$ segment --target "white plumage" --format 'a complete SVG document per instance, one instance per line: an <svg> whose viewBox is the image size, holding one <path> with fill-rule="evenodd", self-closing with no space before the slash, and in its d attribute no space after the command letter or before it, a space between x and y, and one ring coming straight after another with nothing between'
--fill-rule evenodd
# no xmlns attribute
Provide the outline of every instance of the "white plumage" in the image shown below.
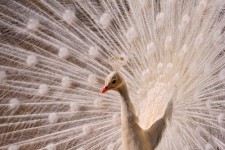
<svg viewBox="0 0 225 150"><path fill-rule="evenodd" d="M114 92L109 92L105 95L99 94L105 78L112 70L110 65L114 63L111 58L119 59L113 68L119 70L127 84L128 90L142 129L147 129L157 120L162 117L174 90L177 94L173 101L174 107L172 117L166 128L156 149L161 150L202 149L214 149L221 150L225 149L224 125L225 95L224 81L225 77L224 34L225 17L223 0L98 0L94 1L86 0L42 0L38 1L32 0L0 0L0 7L0 130L0 149L67 149L71 150L78 149L90 150L109 149L121 149L121 132L120 96Z"/></svg>
<svg viewBox="0 0 225 150"><path fill-rule="evenodd" d="M113 71L106 78L105 82L105 86L102 90L102 94L110 90L113 90L119 93L121 97L121 125L122 145L122 149L131 150L153 150L157 147L160 142L164 132L167 125L166 122L167 120L171 120L173 109L173 101L176 95L174 94L177 92L171 93L172 97L168 97L168 103L163 114L163 116L154 122L152 122L148 128L143 128L141 125L146 122L148 126L149 124L148 120L152 118L147 115L143 117L144 116L138 116L141 118L145 118L145 120L140 120L140 122L130 98L126 83L121 75L117 72ZM150 114L151 113L145 111L144 113L146 114ZM150 98L154 99L154 95ZM146 108L144 105L142 108Z"/></svg>

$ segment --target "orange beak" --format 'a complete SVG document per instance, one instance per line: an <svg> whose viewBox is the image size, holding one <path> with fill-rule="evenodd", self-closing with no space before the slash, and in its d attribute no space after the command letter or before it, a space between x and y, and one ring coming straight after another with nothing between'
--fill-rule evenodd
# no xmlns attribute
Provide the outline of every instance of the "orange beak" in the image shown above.
<svg viewBox="0 0 225 150"><path fill-rule="evenodd" d="M104 92L108 91L108 86L106 86L102 89L101 93L106 93Z"/></svg>

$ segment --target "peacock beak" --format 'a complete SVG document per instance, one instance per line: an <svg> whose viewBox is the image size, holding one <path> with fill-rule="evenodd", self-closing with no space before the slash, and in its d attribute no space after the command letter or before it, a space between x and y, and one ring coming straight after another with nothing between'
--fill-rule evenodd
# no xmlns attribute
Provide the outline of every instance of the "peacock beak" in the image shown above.
<svg viewBox="0 0 225 150"><path fill-rule="evenodd" d="M106 93L104 92L108 91L108 86L106 86L102 89L101 93Z"/></svg>

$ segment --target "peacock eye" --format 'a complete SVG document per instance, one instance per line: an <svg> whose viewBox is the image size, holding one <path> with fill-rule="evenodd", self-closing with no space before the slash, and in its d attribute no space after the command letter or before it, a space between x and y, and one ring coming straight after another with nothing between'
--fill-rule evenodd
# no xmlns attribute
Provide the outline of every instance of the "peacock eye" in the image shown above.
<svg viewBox="0 0 225 150"><path fill-rule="evenodd" d="M113 79L112 84L115 84L116 82L116 80L114 80Z"/></svg>

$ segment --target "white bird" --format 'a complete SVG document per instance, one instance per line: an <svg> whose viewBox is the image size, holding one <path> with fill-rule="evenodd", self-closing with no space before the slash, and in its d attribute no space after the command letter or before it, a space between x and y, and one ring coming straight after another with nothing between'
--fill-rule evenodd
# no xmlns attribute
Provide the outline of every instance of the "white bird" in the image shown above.
<svg viewBox="0 0 225 150"><path fill-rule="evenodd" d="M124 58L121 63L125 65L118 71L126 82L130 98L130 111L135 116L134 120L141 129L136 131L145 131L157 136L145 142L158 150L225 150L225 46L225 15L224 10L225 0L0 0L0 149L20 150L63 150L122 150L122 134L127 130L121 130L121 107L120 102L124 102L116 92L109 92L103 95L99 93L104 83L104 79L111 71L108 59L117 56ZM170 100L173 101L172 117L169 122L167 121L165 130L154 130L155 126L163 128L157 121L163 118L170 118L164 115ZM172 97L175 86L177 92L176 97ZM152 133L158 131L163 133Z"/></svg>
<svg viewBox="0 0 225 150"><path fill-rule="evenodd" d="M171 115L172 115L173 103L174 102L170 101L165 112L163 117L155 122L149 129L145 130L140 127L138 123L138 118L136 115L134 107L130 99L129 94L126 83L125 82L121 75L117 72L111 72L107 77L105 81L105 86L102 90L102 94L109 90L113 90L118 92L121 96L122 97L121 104L121 115L122 137L122 141L123 149L126 150L152 150L156 148L160 141L164 130L165 130L166 126L166 119L170 119Z"/></svg>

